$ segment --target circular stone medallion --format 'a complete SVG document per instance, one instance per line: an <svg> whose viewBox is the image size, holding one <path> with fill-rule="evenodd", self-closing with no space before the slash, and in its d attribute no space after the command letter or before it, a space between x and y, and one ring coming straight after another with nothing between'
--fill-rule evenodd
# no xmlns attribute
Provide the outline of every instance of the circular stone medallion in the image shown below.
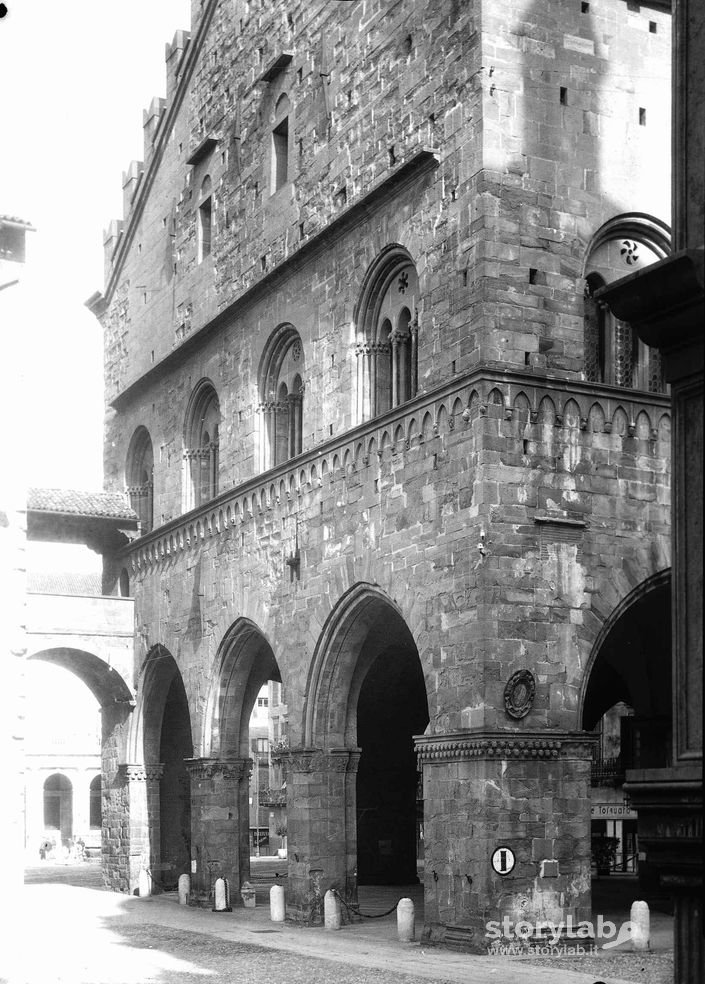
<svg viewBox="0 0 705 984"><path fill-rule="evenodd" d="M508 681L504 691L504 697L505 709L508 716L515 719L520 719L527 715L533 706L535 695L535 680L531 672L527 670L519 670L512 675Z"/></svg>

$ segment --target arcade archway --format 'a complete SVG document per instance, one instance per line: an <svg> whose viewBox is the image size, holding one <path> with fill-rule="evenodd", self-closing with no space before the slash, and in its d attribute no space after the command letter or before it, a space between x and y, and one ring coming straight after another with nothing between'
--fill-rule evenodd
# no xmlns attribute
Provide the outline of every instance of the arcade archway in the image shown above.
<svg viewBox="0 0 705 984"><path fill-rule="evenodd" d="M250 857L269 847L283 823L284 803L278 801L279 823L269 824L271 787L270 746L286 718L286 707L281 702L281 676L271 645L262 631L250 619L237 619L226 633L220 646L211 685L203 732L202 758L192 760L193 831L194 853L200 868L192 881L192 887L199 896L206 897L209 889L204 866L209 866L212 874L225 876L235 891L250 875ZM269 699L277 696L277 705L270 714ZM219 806L219 817L214 819L213 803ZM258 724L251 732L253 718Z"/></svg>
<svg viewBox="0 0 705 984"><path fill-rule="evenodd" d="M102 850L103 797L94 798L91 791L98 769L98 789L104 783L107 791L114 786L118 761L124 761L129 720L134 704L131 692L120 672L94 653L71 647L51 647L30 654L26 677L27 695L25 762L25 843L32 857L43 840L55 841L57 849L70 849L74 840L80 840L94 855ZM69 786L44 786L53 773L61 773Z"/></svg>
<svg viewBox="0 0 705 984"><path fill-rule="evenodd" d="M150 802L156 789L146 790L150 841L149 850L151 870L156 885L168 889L177 885L179 875L190 870L191 854L191 794L188 762L193 754L193 747L189 706L183 680L177 664L172 655L163 646L157 646L150 653L146 661L143 678L143 749L146 783L158 784L158 803Z"/></svg>
<svg viewBox="0 0 705 984"><path fill-rule="evenodd" d="M625 796L623 787L627 770L657 768L668 765L671 758L671 594L670 571L663 571L643 583L622 602L606 622L593 648L582 698L582 728L597 734L597 741L593 758L591 792L592 814L591 828L594 875L605 875L610 872L639 873L642 883L648 882L648 869L638 862L638 818Z"/></svg>
<svg viewBox="0 0 705 984"><path fill-rule="evenodd" d="M376 586L358 584L341 601L327 624L312 669L305 719L310 745L331 750L346 748L354 755L359 749L359 761L354 789L348 791L346 806L347 817L340 820L346 836L346 854L355 865L358 884L408 884L417 880L417 853L422 837L422 812L413 736L423 733L429 722L427 695L419 655L411 633L398 606Z"/></svg>

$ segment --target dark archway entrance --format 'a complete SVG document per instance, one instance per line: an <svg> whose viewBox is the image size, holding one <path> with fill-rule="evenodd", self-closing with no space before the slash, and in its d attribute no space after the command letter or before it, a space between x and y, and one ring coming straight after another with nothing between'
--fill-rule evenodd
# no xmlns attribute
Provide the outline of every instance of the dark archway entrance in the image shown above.
<svg viewBox="0 0 705 984"><path fill-rule="evenodd" d="M424 732L429 721L426 687L416 644L399 607L376 584L360 583L351 588L332 613L325 627L309 675L304 734L305 747L321 750L313 768L292 756L300 772L292 777L302 793L305 788L315 811L317 781L328 783L326 829L332 845L344 845L344 852L329 853L316 843L313 824L290 823L289 855L300 847L311 852L323 872L321 884L332 884L354 902L357 897L357 884L409 884L417 880L417 845L420 841L423 805L417 795L419 786L413 737Z"/></svg>
<svg viewBox="0 0 705 984"><path fill-rule="evenodd" d="M585 730L592 731L605 713L622 700L634 710L627 747L621 750L627 768L648 768L666 766L671 759L671 619L670 572L664 572L638 588L608 621L596 645L583 701L582 725Z"/></svg>
<svg viewBox="0 0 705 984"><path fill-rule="evenodd" d="M190 871L191 853L191 780L187 765L193 754L193 746L189 705L181 673L173 656L163 646L155 646L147 657L143 678L143 746L145 787L142 793L146 801L138 806L135 800L135 815L144 810L149 839L143 853L148 856L155 887L169 889L176 886L180 874ZM133 793L137 796L137 785L133 782Z"/></svg>
<svg viewBox="0 0 705 984"><path fill-rule="evenodd" d="M623 602L606 623L595 645L582 705L582 727L599 735L593 757L591 792L592 815L591 822L593 875L600 877L616 872L638 872L643 892L648 895L652 888L648 862L639 862L638 817L631 808L623 788L628 770L660 768L670 764L672 743L671 682L671 596L670 571L665 571L643 583Z"/></svg>
<svg viewBox="0 0 705 984"><path fill-rule="evenodd" d="M357 711L358 744L361 750L357 779L358 884L409 884L417 880L417 857L423 819L413 735L422 734L429 722L424 682L416 649L406 629L398 627L399 640L377 656L364 679L359 695Z"/></svg>
<svg viewBox="0 0 705 984"><path fill-rule="evenodd" d="M191 808L190 777L184 761L192 756L192 742L188 704L181 676L176 674L169 688L164 708L160 739L160 758L164 769L160 782L160 847L162 870L162 884L164 888L172 888L176 886L180 874L189 871L191 852Z"/></svg>

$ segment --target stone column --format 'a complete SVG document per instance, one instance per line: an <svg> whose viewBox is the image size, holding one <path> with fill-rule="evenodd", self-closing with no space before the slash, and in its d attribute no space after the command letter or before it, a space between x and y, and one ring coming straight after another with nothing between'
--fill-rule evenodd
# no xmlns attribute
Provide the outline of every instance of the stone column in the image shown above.
<svg viewBox="0 0 705 984"><path fill-rule="evenodd" d="M149 869L157 878L160 859L160 782L164 769L163 764L138 765L124 764L119 767L117 779L103 797L104 812L103 823L104 832L103 847L104 863L108 852L108 870L119 879L119 890L134 893L139 883L139 874L142 869ZM112 863L114 857L118 864Z"/></svg>
<svg viewBox="0 0 705 984"><path fill-rule="evenodd" d="M125 764L127 738L133 706L131 702L118 702L101 707L102 734L101 745L101 850L104 885L115 891L128 892L137 887L137 882L130 884L130 793Z"/></svg>
<svg viewBox="0 0 705 984"><path fill-rule="evenodd" d="M249 878L249 818L248 783L252 768L252 760L248 758L224 759L189 759L186 764L191 777L191 806L192 860L196 870L191 873L191 902L195 905L210 906L212 887L217 877L225 877L230 884L231 904L239 904L241 883Z"/></svg>
<svg viewBox="0 0 705 984"><path fill-rule="evenodd" d="M483 953L488 944L486 924L490 921L565 921L570 914L574 922L590 919L590 779L593 742L588 734L561 732L465 732L416 738L419 763L423 771L425 855L425 937L435 941L462 942ZM516 858L514 867L504 874L493 869L492 856L498 848L509 848Z"/></svg>
<svg viewBox="0 0 705 984"><path fill-rule="evenodd" d="M401 354L400 349L401 335L397 330L390 333L390 340L392 348L392 407L398 406L400 402L400 377L401 371L400 360Z"/></svg>
<svg viewBox="0 0 705 984"><path fill-rule="evenodd" d="M411 368L410 391L409 398L416 397L418 385L418 334L419 330L418 319L418 312L410 324L411 342Z"/></svg>
<svg viewBox="0 0 705 984"><path fill-rule="evenodd" d="M372 411L372 401L373 397L370 392L370 346L366 344L358 344L356 348L357 366L358 412L358 423L368 419Z"/></svg>
<svg viewBox="0 0 705 984"><path fill-rule="evenodd" d="M263 472L272 466L274 459L275 436L274 433L274 404L271 402L261 402L258 407L261 418L260 464L260 468Z"/></svg>
<svg viewBox="0 0 705 984"><path fill-rule="evenodd" d="M356 836L355 784L360 750L340 748L325 752L313 749L290 750L282 758L287 781L288 868L287 912L291 918L309 924L321 924L323 920L323 898L327 890L335 888L346 901L355 902L357 898L356 865L357 851Z"/></svg>

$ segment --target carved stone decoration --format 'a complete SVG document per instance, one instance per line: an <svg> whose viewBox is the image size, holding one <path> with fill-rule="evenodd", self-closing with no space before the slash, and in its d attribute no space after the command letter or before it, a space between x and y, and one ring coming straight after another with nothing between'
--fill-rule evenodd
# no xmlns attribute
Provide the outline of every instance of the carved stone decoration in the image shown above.
<svg viewBox="0 0 705 984"><path fill-rule="evenodd" d="M577 760L590 760L596 738L581 732L543 732L524 731L520 732L461 732L416 738L415 743L419 767L476 759L493 760L526 759L547 760L566 758Z"/></svg>
<svg viewBox="0 0 705 984"><path fill-rule="evenodd" d="M151 764L138 765L132 764L124 764L120 766L120 770L125 779L132 782L157 781L161 779L164 771L164 765L160 763L153 763Z"/></svg>
<svg viewBox="0 0 705 984"><path fill-rule="evenodd" d="M230 759L201 758L185 760L185 765L193 781L211 780L220 775L225 780L233 780L237 781L249 778L253 765L253 760L248 758Z"/></svg>
<svg viewBox="0 0 705 984"><path fill-rule="evenodd" d="M520 719L526 716L532 708L535 697L535 680L531 672L527 670L519 670L511 676L504 690L504 696L505 710L508 716L514 719Z"/></svg>
<svg viewBox="0 0 705 984"><path fill-rule="evenodd" d="M627 265L637 264L640 258L638 252L639 244L633 241L627 240L622 241L622 246L620 253Z"/></svg>

